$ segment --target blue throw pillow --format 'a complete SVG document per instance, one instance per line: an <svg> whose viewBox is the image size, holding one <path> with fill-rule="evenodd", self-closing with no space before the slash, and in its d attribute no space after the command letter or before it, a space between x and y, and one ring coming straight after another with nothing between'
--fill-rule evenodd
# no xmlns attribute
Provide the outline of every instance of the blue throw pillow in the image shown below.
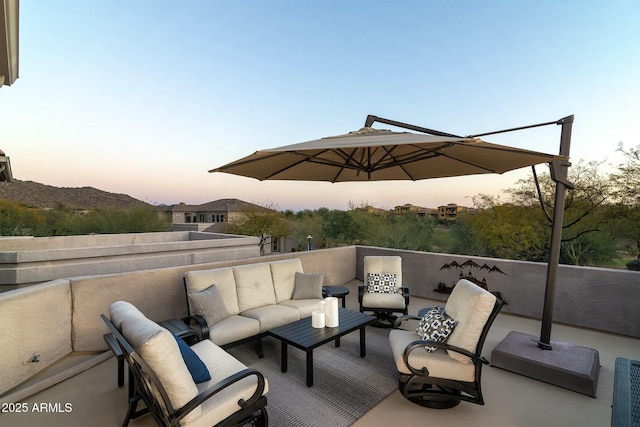
<svg viewBox="0 0 640 427"><path fill-rule="evenodd" d="M199 383L211 380L210 374L206 366L193 350L189 347L183 339L174 335L179 347L182 357L195 383Z"/></svg>

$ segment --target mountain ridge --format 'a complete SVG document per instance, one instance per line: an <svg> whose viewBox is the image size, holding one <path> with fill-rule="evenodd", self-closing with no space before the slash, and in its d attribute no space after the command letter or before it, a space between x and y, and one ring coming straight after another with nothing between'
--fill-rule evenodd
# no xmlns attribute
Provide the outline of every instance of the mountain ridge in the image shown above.
<svg viewBox="0 0 640 427"><path fill-rule="evenodd" d="M129 208L137 206L151 205L125 194L111 193L88 186L82 187L57 187L30 181L23 181L14 179L12 182L0 182L0 200L9 200L22 203L29 207L43 209L61 207L76 209L92 209L112 207L117 208Z"/></svg>

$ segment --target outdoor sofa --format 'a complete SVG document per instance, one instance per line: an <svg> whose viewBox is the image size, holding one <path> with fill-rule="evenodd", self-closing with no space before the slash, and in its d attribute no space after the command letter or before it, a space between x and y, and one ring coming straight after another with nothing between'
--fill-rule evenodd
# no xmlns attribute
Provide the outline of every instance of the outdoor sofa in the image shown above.
<svg viewBox="0 0 640 427"><path fill-rule="evenodd" d="M301 260L297 258L205 270L189 271L184 274L184 281L188 302L189 319L200 331L203 339L208 339L220 346L225 346L251 339L257 339L257 353L262 358L262 337L271 329L311 316L312 311L317 310L322 299L323 273L304 273Z"/></svg>

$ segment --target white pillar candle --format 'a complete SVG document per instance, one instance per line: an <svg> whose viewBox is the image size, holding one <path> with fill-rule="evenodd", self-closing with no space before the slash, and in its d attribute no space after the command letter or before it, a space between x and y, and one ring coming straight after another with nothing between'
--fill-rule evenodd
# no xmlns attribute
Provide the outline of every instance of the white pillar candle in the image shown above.
<svg viewBox="0 0 640 427"><path fill-rule="evenodd" d="M329 327L337 327L339 324L339 318L338 299L335 297L326 297L325 300L325 304L326 326Z"/></svg>
<svg viewBox="0 0 640 427"><path fill-rule="evenodd" d="M325 326L325 313L322 311L313 311L312 314L312 327L315 328L324 328Z"/></svg>

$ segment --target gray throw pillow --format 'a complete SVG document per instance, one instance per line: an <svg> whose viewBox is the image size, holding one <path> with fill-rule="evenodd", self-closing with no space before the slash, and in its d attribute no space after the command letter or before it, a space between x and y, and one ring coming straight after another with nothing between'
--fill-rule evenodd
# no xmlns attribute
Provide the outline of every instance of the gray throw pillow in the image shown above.
<svg viewBox="0 0 640 427"><path fill-rule="evenodd" d="M322 295L323 273L304 273L296 272L294 286L294 290L292 299L296 300L305 299L321 299Z"/></svg>
<svg viewBox="0 0 640 427"><path fill-rule="evenodd" d="M188 296L192 314L203 316L208 325L212 325L229 316L229 313L220 294L215 284L199 292L190 293Z"/></svg>

